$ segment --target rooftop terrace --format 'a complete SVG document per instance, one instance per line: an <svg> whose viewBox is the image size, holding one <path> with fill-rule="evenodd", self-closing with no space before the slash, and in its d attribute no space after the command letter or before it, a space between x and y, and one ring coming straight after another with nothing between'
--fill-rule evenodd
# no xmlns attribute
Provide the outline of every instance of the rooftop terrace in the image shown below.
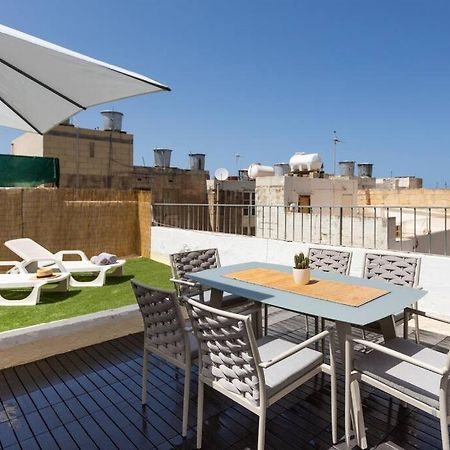
<svg viewBox="0 0 450 450"><path fill-rule="evenodd" d="M187 439L183 440L180 435L183 392L182 376L176 369L157 357L151 356L148 408L143 412L140 402L140 390L142 363L142 334L134 334L122 338L1 371L0 376L0 444L4 449L36 448L54 449L98 448L145 449L195 448L196 376L192 379L190 418L190 426ZM333 448L329 426L329 377L316 377L269 409L266 438L266 448L287 449L313 449L346 448L343 442ZM439 420L410 407L403 407L399 401L363 385L362 392L369 447L381 449L429 449L440 448ZM204 449L251 449L256 447L257 417L217 393L207 389L205 405ZM270 316L270 334L283 336L294 342L304 341L306 334L303 318L272 308ZM424 332L422 341L439 350L446 351L450 348L450 338ZM339 436L343 435L343 369L339 360L338 376Z"/></svg>

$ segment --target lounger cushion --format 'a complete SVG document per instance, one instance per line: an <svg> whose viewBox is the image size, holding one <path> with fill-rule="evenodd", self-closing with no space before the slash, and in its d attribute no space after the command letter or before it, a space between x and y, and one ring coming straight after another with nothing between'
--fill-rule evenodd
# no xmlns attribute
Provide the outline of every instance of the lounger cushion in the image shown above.
<svg viewBox="0 0 450 450"><path fill-rule="evenodd" d="M415 398L435 408L439 408L439 391L440 375L434 373L380 352L378 351L372 351L355 361L355 369L392 387L403 393ZM400 338L395 338L384 344L386 347L402 353L409 356L436 367L444 367L447 357L447 355L423 346L412 341L405 340Z"/></svg>
<svg viewBox="0 0 450 450"><path fill-rule="evenodd" d="M319 365L323 363L323 354L315 350L309 348L305 348L280 362L264 370L266 385L269 396L272 396L304 375L311 370ZM284 339L265 336L257 341L258 348L260 353L261 361L267 361L277 356L295 346L296 344Z"/></svg>

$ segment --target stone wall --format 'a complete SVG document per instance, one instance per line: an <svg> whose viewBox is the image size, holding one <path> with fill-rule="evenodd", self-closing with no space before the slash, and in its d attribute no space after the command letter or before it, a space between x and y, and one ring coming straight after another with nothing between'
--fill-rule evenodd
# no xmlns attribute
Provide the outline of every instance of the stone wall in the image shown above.
<svg viewBox="0 0 450 450"><path fill-rule="evenodd" d="M395 190L373 189L358 190L358 205L370 205L403 206L450 206L450 189L401 189Z"/></svg>
<svg viewBox="0 0 450 450"><path fill-rule="evenodd" d="M108 189L101 190L81 189L39 189L0 189L0 202L4 211L0 235L0 259L5 260L17 260L17 256L2 245L6 240L24 237L28 237L36 241L53 252L74 249L82 250L89 256L106 251L122 256L138 255L149 256L150 247L151 193L127 190L123 191Z"/></svg>
<svg viewBox="0 0 450 450"><path fill-rule="evenodd" d="M182 203L207 204L206 180L208 179L208 172L204 171L194 171L175 168L146 167L142 166L135 166L131 175L129 188L139 189L152 190L152 201L155 203Z"/></svg>

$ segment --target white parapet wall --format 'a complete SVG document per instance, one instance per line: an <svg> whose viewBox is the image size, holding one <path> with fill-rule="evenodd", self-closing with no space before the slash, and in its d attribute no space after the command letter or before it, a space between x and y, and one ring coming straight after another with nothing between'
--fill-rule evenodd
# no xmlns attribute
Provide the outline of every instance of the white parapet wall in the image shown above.
<svg viewBox="0 0 450 450"><path fill-rule="evenodd" d="M222 265L254 261L268 262L288 265L292 264L294 253L307 252L310 244L228 234L198 231L161 227L152 227L152 245L151 252L152 258L165 263L169 263L169 254L179 252L207 248L218 248ZM420 303L420 308L426 311L438 313L450 317L450 257L415 253L413 255L421 257L420 285L427 293ZM370 249L350 247L336 247L321 245L313 245L317 247L339 249L344 249L352 252L351 275L356 276L362 276L364 253L375 251ZM379 253L393 253L383 250L375 250Z"/></svg>

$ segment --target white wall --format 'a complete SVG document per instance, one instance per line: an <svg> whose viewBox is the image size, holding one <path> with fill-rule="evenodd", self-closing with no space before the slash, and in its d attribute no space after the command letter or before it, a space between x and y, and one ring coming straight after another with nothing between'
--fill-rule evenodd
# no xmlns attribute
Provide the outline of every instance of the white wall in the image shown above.
<svg viewBox="0 0 450 450"><path fill-rule="evenodd" d="M316 209L311 208L311 213L292 212L283 207L261 207L256 209L256 237L263 238L289 240L298 242L306 240L313 242L335 245L339 245L341 241L343 245L367 246L372 248L385 249L395 247L395 218L391 218L367 216L363 219L361 215L356 213L351 217L348 209L343 208L342 225L342 242L339 231L341 226L338 207L332 210L325 208L320 212Z"/></svg>
<svg viewBox="0 0 450 450"><path fill-rule="evenodd" d="M165 263L169 262L168 255L176 252L207 248L218 248L222 265L253 261L259 261L291 265L294 253L307 252L309 244L227 234L159 227L152 227L152 245L151 252L152 258ZM450 257L414 253L422 259L421 265L420 284L427 293L420 303L420 308L428 311L450 316L450 277ZM364 255L365 251L374 251L361 248L320 246L314 245L316 247L343 249L352 251L351 275L358 276L362 275ZM380 250L375 250L380 253L388 253Z"/></svg>
<svg viewBox="0 0 450 450"><path fill-rule="evenodd" d="M355 179L342 178L338 177L332 178L317 178L290 176L272 176L268 177L257 177L255 190L256 194L256 205L288 205L291 203L297 203L299 195L310 195L311 206L328 206L339 205L348 206L357 204L357 191L358 187Z"/></svg>

